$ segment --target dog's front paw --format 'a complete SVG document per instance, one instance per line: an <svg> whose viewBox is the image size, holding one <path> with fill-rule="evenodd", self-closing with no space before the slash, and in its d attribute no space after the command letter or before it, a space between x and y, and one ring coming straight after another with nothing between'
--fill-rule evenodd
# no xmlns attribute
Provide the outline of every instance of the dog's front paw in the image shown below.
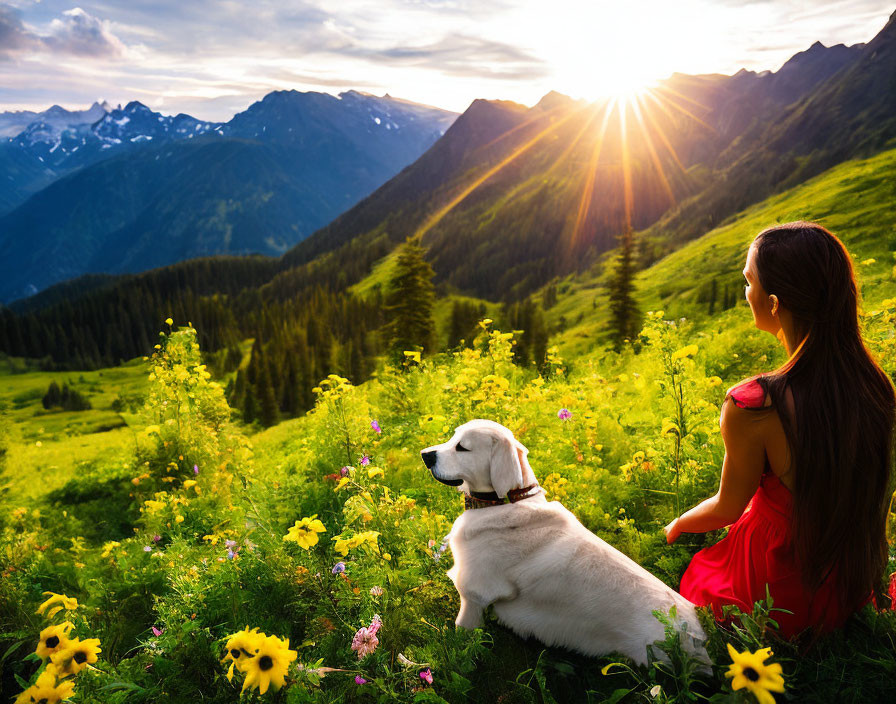
<svg viewBox="0 0 896 704"><path fill-rule="evenodd" d="M457 627L463 628L471 630L482 626L483 620L483 616L482 609L473 606L468 603L462 603L461 608L455 621Z"/></svg>

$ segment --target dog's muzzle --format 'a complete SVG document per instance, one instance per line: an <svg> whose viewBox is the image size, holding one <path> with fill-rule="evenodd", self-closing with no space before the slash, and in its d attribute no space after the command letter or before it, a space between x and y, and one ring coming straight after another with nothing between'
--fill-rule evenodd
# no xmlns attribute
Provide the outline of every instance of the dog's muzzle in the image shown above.
<svg viewBox="0 0 896 704"><path fill-rule="evenodd" d="M463 479L447 479L439 477L434 471L434 467L436 463L437 455L436 451L431 451L427 452L420 452L424 463L431 473L434 479L446 485L455 487L459 486L463 483Z"/></svg>

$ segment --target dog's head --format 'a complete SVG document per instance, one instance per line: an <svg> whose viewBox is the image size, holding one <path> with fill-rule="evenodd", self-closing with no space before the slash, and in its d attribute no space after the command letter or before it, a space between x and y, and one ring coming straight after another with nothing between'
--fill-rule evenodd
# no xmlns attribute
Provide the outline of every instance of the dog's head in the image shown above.
<svg viewBox="0 0 896 704"><path fill-rule="evenodd" d="M494 491L499 497L504 498L509 490L526 486L536 481L527 459L528 450L503 426L490 420L476 419L459 426L449 441L421 450L423 461L435 479L442 483L457 487L466 493Z"/></svg>

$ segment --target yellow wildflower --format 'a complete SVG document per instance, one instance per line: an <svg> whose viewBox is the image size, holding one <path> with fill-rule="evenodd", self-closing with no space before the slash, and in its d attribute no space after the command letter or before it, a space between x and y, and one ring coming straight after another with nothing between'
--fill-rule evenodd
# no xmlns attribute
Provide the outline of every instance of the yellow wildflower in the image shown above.
<svg viewBox="0 0 896 704"><path fill-rule="evenodd" d="M673 433L680 435L680 431L676 423L667 417L662 423L661 435Z"/></svg>
<svg viewBox="0 0 896 704"><path fill-rule="evenodd" d="M714 386L712 387L718 386L722 384L722 380L720 377L716 376L711 376L708 380L710 386Z"/></svg>
<svg viewBox="0 0 896 704"><path fill-rule="evenodd" d="M411 360L416 361L414 362L421 363L421 353L418 351L403 351L404 356Z"/></svg>
<svg viewBox="0 0 896 704"><path fill-rule="evenodd" d="M74 610L78 608L78 601L74 598L70 598L63 594L57 594L46 590L42 595L51 597L39 606L36 612L38 614L44 614L44 611L47 611L46 618L50 619L61 610Z"/></svg>
<svg viewBox="0 0 896 704"><path fill-rule="evenodd" d="M695 343L684 347L680 349L673 353L671 357L673 361L682 358L696 355L698 351L698 347Z"/></svg>
<svg viewBox="0 0 896 704"><path fill-rule="evenodd" d="M326 531L325 527L321 521L317 518L317 513L309 517L302 518L300 521L295 522L294 526L290 528L283 540L295 542L303 548L307 550L319 541L318 533Z"/></svg>
<svg viewBox="0 0 896 704"><path fill-rule="evenodd" d="M97 663L98 655L101 651L100 640L95 638L82 640L76 638L71 640L65 648L59 650L51 655L51 662L56 666L59 677L65 677L77 674L89 664Z"/></svg>
<svg viewBox="0 0 896 704"><path fill-rule="evenodd" d="M255 687L263 696L270 686L276 691L284 684L289 664L297 658L297 651L289 650L289 639L283 640L275 636L268 636L259 641L255 656L246 660L241 669L247 674L241 691Z"/></svg>
<svg viewBox="0 0 896 704"><path fill-rule="evenodd" d="M63 699L67 699L74 694L74 683L70 681L57 683L57 673L55 667L48 667L37 679L34 685L28 688L17 697L15 704L32 704L36 702L43 702L47 704L59 704Z"/></svg>
<svg viewBox="0 0 896 704"><path fill-rule="evenodd" d="M112 551L113 550L121 545L119 541L109 541L104 544L103 549L101 556L103 558L109 557Z"/></svg>
<svg viewBox="0 0 896 704"><path fill-rule="evenodd" d="M257 627L250 630L247 625L244 630L232 635L228 640L226 646L226 654L222 662L232 661L227 674L228 680L232 681L234 665L242 672L244 664L250 659L254 657L265 637L264 633L259 633Z"/></svg>
<svg viewBox="0 0 896 704"><path fill-rule="evenodd" d="M173 320L171 317L167 317L169 318L166 318L165 323L170 326L173 325Z"/></svg>
<svg viewBox="0 0 896 704"><path fill-rule="evenodd" d="M770 648L762 648L753 653L748 650L740 653L729 644L726 645L733 662L726 673L726 677L732 678L732 689L737 690L745 687L756 697L758 704L774 704L774 698L770 692L784 692L784 679L782 675L782 667L779 663L765 664L764 661L773 654Z"/></svg>
<svg viewBox="0 0 896 704"><path fill-rule="evenodd" d="M366 543L375 551L379 553L378 540L379 532L375 531L364 531L355 534L349 538L333 538L337 541L334 549L342 556L347 555L349 550L359 547Z"/></svg>
<svg viewBox="0 0 896 704"><path fill-rule="evenodd" d="M48 658L54 653L67 647L69 642L68 634L74 627L73 623L67 621L60 625L53 625L46 628L41 631L39 637L39 642L35 652L40 657L44 659Z"/></svg>

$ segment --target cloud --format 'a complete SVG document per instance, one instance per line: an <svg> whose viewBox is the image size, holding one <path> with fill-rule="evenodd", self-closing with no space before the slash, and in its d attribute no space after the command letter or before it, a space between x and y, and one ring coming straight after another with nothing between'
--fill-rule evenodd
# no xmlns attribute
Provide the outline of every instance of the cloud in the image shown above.
<svg viewBox="0 0 896 704"><path fill-rule="evenodd" d="M381 64L395 65L434 70L450 75L508 80L528 80L548 75L548 68L542 60L514 46L482 37L477 37L461 34L451 34L436 41L417 46L396 46L384 49L368 49L357 46L340 50L339 53L374 60Z"/></svg>
<svg viewBox="0 0 896 704"><path fill-rule="evenodd" d="M83 56L124 56L127 52L127 46L111 32L109 21L100 20L77 7L62 13L64 17L52 20L50 27L50 35L43 38L44 44L53 51Z"/></svg>
<svg viewBox="0 0 896 704"><path fill-rule="evenodd" d="M21 19L21 13L11 6L0 4L0 59L8 58L13 53L29 49L34 44L34 37L26 29Z"/></svg>
<svg viewBox="0 0 896 704"><path fill-rule="evenodd" d="M7 4L0 4L0 59L8 59L26 52L44 51L49 53L90 57L120 57L129 55L132 50L111 31L111 23L91 15L79 7L64 11L61 18L55 18L50 22L48 34L39 34L25 26L18 10Z"/></svg>

